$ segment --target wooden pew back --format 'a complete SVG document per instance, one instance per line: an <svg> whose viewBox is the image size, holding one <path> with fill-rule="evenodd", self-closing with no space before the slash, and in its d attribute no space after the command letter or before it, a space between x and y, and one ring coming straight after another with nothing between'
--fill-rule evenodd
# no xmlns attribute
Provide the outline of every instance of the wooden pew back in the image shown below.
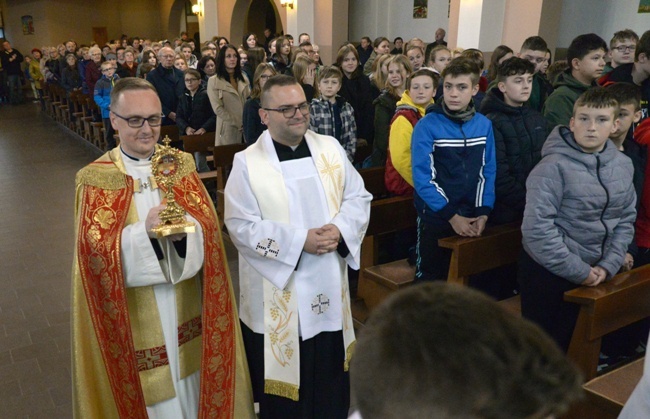
<svg viewBox="0 0 650 419"><path fill-rule="evenodd" d="M579 287L564 294L564 301L580 304L580 311L572 337L567 356L574 361L583 372L588 381L596 376L599 355L603 336L640 320L650 317L650 265L645 265L634 270L616 275L610 282L602 284L596 287Z"/></svg>
<svg viewBox="0 0 650 419"><path fill-rule="evenodd" d="M359 173L363 179L366 190L373 195L373 199L379 199L388 197L389 194L386 188L384 179L385 173L385 167L372 167L372 168L359 169Z"/></svg>
<svg viewBox="0 0 650 419"><path fill-rule="evenodd" d="M214 146L214 134L212 137L213 153L214 159L213 161L215 169L217 172L217 211L219 218L221 229L224 225L224 211L225 207L224 198L224 192L227 179L233 164L235 154L245 149L247 145L243 144L233 144L217 146Z"/></svg>
<svg viewBox="0 0 650 419"><path fill-rule="evenodd" d="M438 242L440 246L452 250L450 265L447 281L467 285L471 275L487 271L491 269L516 263L522 248L522 236L519 222L486 228L482 236L474 238L470 237L454 236L442 239Z"/></svg>

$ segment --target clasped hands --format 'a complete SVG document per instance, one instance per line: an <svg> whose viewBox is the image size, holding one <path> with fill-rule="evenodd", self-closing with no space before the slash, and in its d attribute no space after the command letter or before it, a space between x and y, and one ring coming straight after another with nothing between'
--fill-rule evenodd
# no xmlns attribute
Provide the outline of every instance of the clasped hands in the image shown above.
<svg viewBox="0 0 650 419"><path fill-rule="evenodd" d="M306 252L311 254L320 255L328 253L336 250L341 238L341 234L338 228L333 224L327 224L319 228L309 229L303 249Z"/></svg>
<svg viewBox="0 0 650 419"><path fill-rule="evenodd" d="M484 215L477 217L472 218L466 217L456 214L449 221L453 229L458 235L466 237L477 237L481 236L486 224L487 216Z"/></svg>

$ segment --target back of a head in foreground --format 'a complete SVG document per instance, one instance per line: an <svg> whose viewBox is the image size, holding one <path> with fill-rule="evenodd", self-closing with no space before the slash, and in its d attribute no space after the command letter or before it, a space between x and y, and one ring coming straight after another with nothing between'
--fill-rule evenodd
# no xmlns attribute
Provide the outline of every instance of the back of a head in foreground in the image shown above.
<svg viewBox="0 0 650 419"><path fill-rule="evenodd" d="M491 299L477 291L444 283L429 283L412 287L396 294L375 310L361 333L357 343L350 371L353 397L362 417L375 419L404 418L486 419L543 418L562 413L581 393L581 376L549 337L535 325L504 310Z"/></svg>
<svg viewBox="0 0 650 419"><path fill-rule="evenodd" d="M144 79L131 77L127 77L118 80L112 89L110 95L110 100L113 107L115 109L119 108L121 96L124 92L133 91L141 91L152 90L156 95L158 94L155 88L151 83Z"/></svg>

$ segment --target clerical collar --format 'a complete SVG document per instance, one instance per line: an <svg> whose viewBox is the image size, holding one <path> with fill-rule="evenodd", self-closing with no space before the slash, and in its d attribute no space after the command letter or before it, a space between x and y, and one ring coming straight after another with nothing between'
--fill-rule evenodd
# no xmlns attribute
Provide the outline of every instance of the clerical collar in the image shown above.
<svg viewBox="0 0 650 419"><path fill-rule="evenodd" d="M272 139L272 141L280 162L310 157L311 155L308 145L304 138L295 149L291 147L280 143Z"/></svg>
<svg viewBox="0 0 650 419"><path fill-rule="evenodd" d="M155 150L154 150L148 158L142 159L132 156L126 153L122 147L120 145L120 150L123 155L134 161L150 161L153 155Z"/></svg>

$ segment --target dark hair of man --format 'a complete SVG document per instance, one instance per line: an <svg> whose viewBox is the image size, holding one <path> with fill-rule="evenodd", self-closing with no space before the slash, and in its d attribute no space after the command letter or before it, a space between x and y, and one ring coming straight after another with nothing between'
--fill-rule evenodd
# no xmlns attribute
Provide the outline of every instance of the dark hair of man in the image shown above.
<svg viewBox="0 0 650 419"><path fill-rule="evenodd" d="M293 36L290 34L285 34L285 37L290 40L294 40Z"/></svg>
<svg viewBox="0 0 650 419"><path fill-rule="evenodd" d="M121 46L118 46L115 51L116 51L116 53L121 50L124 50L122 51L126 50L126 48Z"/></svg>
<svg viewBox="0 0 650 419"><path fill-rule="evenodd" d="M505 82L507 78L511 76L529 74L532 76L535 72L535 66L529 61L521 58L515 57L511 57L503 62L502 64L497 67L497 78L498 82Z"/></svg>
<svg viewBox="0 0 650 419"><path fill-rule="evenodd" d="M636 32L630 29L625 29L620 31L615 32L611 40L609 45L610 49L614 47L617 42L622 42L626 40L634 40L635 44L639 42L639 37Z"/></svg>
<svg viewBox="0 0 650 419"><path fill-rule="evenodd" d="M373 48L375 48L379 47L380 44L385 41L387 42L391 42L385 37L377 37L373 42Z"/></svg>
<svg viewBox="0 0 650 419"><path fill-rule="evenodd" d="M311 36L307 33L301 33L298 37L299 41L303 36L307 36L309 37Z"/></svg>
<svg viewBox="0 0 650 419"><path fill-rule="evenodd" d="M575 38L574 38L567 50L567 61L572 69L573 67L572 61L575 59L582 60L585 56L594 51L601 50L601 49L606 53L608 50L606 42L599 36L593 33L579 35Z"/></svg>
<svg viewBox="0 0 650 419"><path fill-rule="evenodd" d="M400 41L402 41L404 40L400 37L396 37L393 42L394 45L398 40Z"/></svg>
<svg viewBox="0 0 650 419"><path fill-rule="evenodd" d="M269 91L274 87L279 87L292 86L296 85L302 90L298 82L294 77L286 75L281 74L269 78L262 88L261 95L261 102L263 108L268 106L268 100Z"/></svg>
<svg viewBox="0 0 650 419"><path fill-rule="evenodd" d="M481 70L484 68L484 59L482 51L479 50L474 48L469 48L464 50L461 54L462 57L466 57L471 59L475 61Z"/></svg>
<svg viewBox="0 0 650 419"><path fill-rule="evenodd" d="M119 107L119 103L122 93L129 91L141 91L150 90L154 92L157 96L158 94L154 86L149 82L142 78L126 77L116 81L110 93L110 98L111 108L115 109Z"/></svg>
<svg viewBox="0 0 650 419"><path fill-rule="evenodd" d="M300 49L301 48L311 46L313 46L311 42L309 41L305 41L299 44Z"/></svg>
<svg viewBox="0 0 650 419"><path fill-rule="evenodd" d="M548 48L546 41L542 37L538 36L531 36L525 40L521 47L521 51L527 50L538 51L546 52Z"/></svg>
<svg viewBox="0 0 650 419"><path fill-rule="evenodd" d="M372 39L371 41L370 37L366 36L364 36L360 39L362 40L366 40L368 44L371 44L372 43Z"/></svg>
<svg viewBox="0 0 650 419"><path fill-rule="evenodd" d="M256 67L253 78L253 86L251 91L250 98L254 99L258 99L261 94L261 89L259 81L260 81L261 77L265 71L271 72L273 77L278 74L272 64L263 62Z"/></svg>
<svg viewBox="0 0 650 419"><path fill-rule="evenodd" d="M614 115L617 116L619 112L619 104L613 93L603 87L597 86L589 89L582 94L576 101L573 108L573 115L575 116L576 109L580 107L585 107L598 109L609 108L613 108Z"/></svg>
<svg viewBox="0 0 650 419"><path fill-rule="evenodd" d="M641 110L640 104L642 97L641 91L639 87L631 83L611 83L604 88L616 99L620 106L629 105L634 105L635 112Z"/></svg>
<svg viewBox="0 0 650 419"><path fill-rule="evenodd" d="M514 54L513 50L509 47L505 45L500 45L496 47L491 56L490 63L488 67L487 78L490 81L497 79L497 69L499 61L506 55L510 53L510 54Z"/></svg>
<svg viewBox="0 0 650 419"><path fill-rule="evenodd" d="M561 414L582 394L580 374L550 338L536 325L503 309L494 301L480 292L466 287L438 282L413 286L393 295L372 313L357 341L355 355L351 361L350 378L354 402L363 418L445 418L449 419L482 418L541 418Z"/></svg>
<svg viewBox="0 0 650 419"><path fill-rule="evenodd" d="M230 49L234 51L236 55L237 59L237 63L233 73L235 80L245 81L241 68L241 60L240 55L237 49L234 45L228 44L221 48L216 60L216 70L217 76L227 81L231 80L230 79L230 75L226 69L225 63L227 51Z"/></svg>
<svg viewBox="0 0 650 419"><path fill-rule="evenodd" d="M459 56L451 61L443 71L441 75L443 81L447 76L458 77L464 75L470 76L473 85L478 84L481 70L475 60L470 59L466 57Z"/></svg>
<svg viewBox="0 0 650 419"><path fill-rule="evenodd" d="M644 32L636 46L635 53L635 61L638 61L640 53L645 53L646 59L650 59L650 29L649 31Z"/></svg>
<svg viewBox="0 0 650 419"><path fill-rule="evenodd" d="M438 76L434 72L427 68L422 68L418 70L410 74L410 75L407 79L405 84L406 90L409 90L413 79L417 77L423 76L430 77L432 81L434 89L438 86L437 85Z"/></svg>

